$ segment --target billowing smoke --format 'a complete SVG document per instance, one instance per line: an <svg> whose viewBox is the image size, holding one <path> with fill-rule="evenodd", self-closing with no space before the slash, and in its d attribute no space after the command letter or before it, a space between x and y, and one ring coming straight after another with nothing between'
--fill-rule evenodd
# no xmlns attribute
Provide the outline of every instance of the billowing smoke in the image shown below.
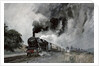
<svg viewBox="0 0 99 66"><path fill-rule="evenodd" d="M56 36L60 36L63 32L64 34L65 29L66 28L64 27L68 25L64 23L67 23L65 18L61 17L59 18L52 18L46 21L45 20L43 21L40 20L40 22L34 21L33 24L33 34L34 36L36 32L37 33L51 30L52 31L58 35Z"/></svg>
<svg viewBox="0 0 99 66"><path fill-rule="evenodd" d="M44 3L38 4L40 3L30 4L15 4L6 3L5 6L5 20L8 25L10 28L11 29L15 29L21 33L22 35L23 41L24 39L25 44L27 44L27 39L32 36L32 34L43 39L47 40L49 42L62 46L62 47L71 46L83 48L83 49L94 48L94 19L93 21L94 13L94 4L92 3L79 3L75 4L71 3Z"/></svg>

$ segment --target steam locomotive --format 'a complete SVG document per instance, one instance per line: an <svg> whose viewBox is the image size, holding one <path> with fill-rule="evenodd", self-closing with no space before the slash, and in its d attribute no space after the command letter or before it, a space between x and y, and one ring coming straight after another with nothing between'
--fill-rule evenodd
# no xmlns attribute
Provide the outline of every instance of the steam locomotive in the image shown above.
<svg viewBox="0 0 99 66"><path fill-rule="evenodd" d="M46 41L46 40L38 38L40 37L35 37L35 32L36 32L40 31L36 29L34 30L33 31L33 36L31 37L27 40L28 44L27 48L26 46L27 50L27 56L31 56L31 54L38 55L40 53L38 52L47 51L56 50L61 51L61 48L60 47Z"/></svg>
<svg viewBox="0 0 99 66"><path fill-rule="evenodd" d="M27 52L27 56L31 56L31 54L38 55L39 52L46 51L50 51L51 45L51 43L50 43L45 40L41 39L37 37L30 37L28 40Z"/></svg>

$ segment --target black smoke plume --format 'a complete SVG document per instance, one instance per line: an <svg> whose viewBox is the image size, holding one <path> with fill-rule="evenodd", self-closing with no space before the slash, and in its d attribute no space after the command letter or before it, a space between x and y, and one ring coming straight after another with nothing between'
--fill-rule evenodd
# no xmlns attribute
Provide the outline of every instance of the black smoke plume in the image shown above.
<svg viewBox="0 0 99 66"><path fill-rule="evenodd" d="M60 36L64 31L65 30L65 26L67 26L66 24L67 24L66 18L63 17L60 17L60 18L55 18L54 17L50 19L49 21L46 22L43 22L44 24L42 24L42 22L37 22L37 21L33 22L33 26L35 27L33 28L33 36L35 36L35 33L39 33L39 32L48 31L50 30L52 31L55 32L57 35ZM62 27L60 29L57 28L60 26L60 22L63 22L61 24ZM58 31L58 32L57 31ZM57 32L57 33L56 33Z"/></svg>

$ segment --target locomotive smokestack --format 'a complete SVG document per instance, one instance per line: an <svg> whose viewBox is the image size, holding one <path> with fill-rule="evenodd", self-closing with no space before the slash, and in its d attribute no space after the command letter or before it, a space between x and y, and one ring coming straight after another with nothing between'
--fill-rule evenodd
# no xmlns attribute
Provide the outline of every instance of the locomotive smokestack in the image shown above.
<svg viewBox="0 0 99 66"><path fill-rule="evenodd" d="M33 37L35 37L35 33L33 31Z"/></svg>
<svg viewBox="0 0 99 66"><path fill-rule="evenodd" d="M35 37L35 33L34 28L32 30L33 34L32 32L33 35L31 36Z"/></svg>

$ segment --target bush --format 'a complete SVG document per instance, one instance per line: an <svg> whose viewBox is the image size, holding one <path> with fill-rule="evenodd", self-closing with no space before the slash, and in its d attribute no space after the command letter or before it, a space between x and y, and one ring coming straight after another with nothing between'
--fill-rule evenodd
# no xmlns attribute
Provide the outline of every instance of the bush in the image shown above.
<svg viewBox="0 0 99 66"><path fill-rule="evenodd" d="M8 30L8 25L7 27L5 23L4 25L4 48L5 50L14 52L14 49L19 48L20 48L23 46L21 45L22 43L23 42L21 37L22 35L15 30L14 29Z"/></svg>

